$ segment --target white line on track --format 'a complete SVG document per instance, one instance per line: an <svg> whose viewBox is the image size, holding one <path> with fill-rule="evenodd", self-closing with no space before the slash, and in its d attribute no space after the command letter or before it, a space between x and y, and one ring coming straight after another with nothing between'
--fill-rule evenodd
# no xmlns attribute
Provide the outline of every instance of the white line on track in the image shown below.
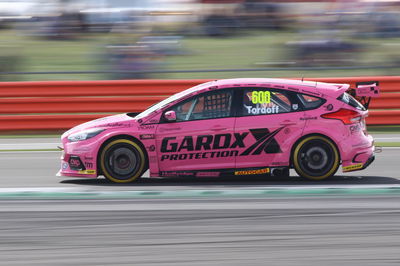
<svg viewBox="0 0 400 266"><path fill-rule="evenodd" d="M56 147L61 145L61 143L3 143L1 144L0 145L0 149L19 149L24 148L26 149L31 148L29 149L38 148L46 148L51 147L56 148Z"/></svg>
<svg viewBox="0 0 400 266"><path fill-rule="evenodd" d="M41 150L35 151L23 151L25 150L17 151L1 151L0 149L0 155L5 154L23 154L40 153L60 153L61 155L61 151L39 151Z"/></svg>
<svg viewBox="0 0 400 266"><path fill-rule="evenodd" d="M6 143L0 144L0 146L18 146L35 145L53 145L54 147L54 145L58 146L56 145L61 145L61 143L55 142L48 143L44 142L39 142L41 143L13 143L9 144L11 143Z"/></svg>

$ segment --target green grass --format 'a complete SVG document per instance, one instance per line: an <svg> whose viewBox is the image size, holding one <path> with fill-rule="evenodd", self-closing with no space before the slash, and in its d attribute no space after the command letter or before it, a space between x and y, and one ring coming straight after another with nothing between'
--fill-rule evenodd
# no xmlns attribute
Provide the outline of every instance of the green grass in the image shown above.
<svg viewBox="0 0 400 266"><path fill-rule="evenodd" d="M368 133L377 134L397 133L400 133L400 125L391 125L389 126L368 126Z"/></svg>
<svg viewBox="0 0 400 266"><path fill-rule="evenodd" d="M257 69L256 63L268 63L294 60L285 43L299 38L293 32L257 31L243 32L239 35L225 38L195 37L185 37L182 42L182 47L189 54L185 55L165 57L160 68L166 70L226 69L231 68L252 68ZM11 30L2 30L0 34L0 41L2 45L0 56L17 56L21 62L21 66L17 71L92 71L108 69L103 63L103 57L106 45L111 44L132 42L138 36L130 35L123 36L112 34L87 34L74 40L48 40L38 37L26 36ZM314 77L384 75L396 74L399 72L392 70L372 70L300 71L258 72L223 72L199 73L153 74L150 78L179 79L188 79L201 78L210 79L240 77ZM398 46L385 44L397 44L400 39L363 39L356 41L365 46L364 52L356 58L374 64L384 64L387 60L391 60L397 55ZM9 80L84 80L107 79L111 76L103 74L83 74L69 75L62 74L58 75L24 75L18 76L12 75L0 77ZM261 66L264 67L274 67L274 64Z"/></svg>
<svg viewBox="0 0 400 266"><path fill-rule="evenodd" d="M375 146L388 147L400 147L400 142L375 142Z"/></svg>

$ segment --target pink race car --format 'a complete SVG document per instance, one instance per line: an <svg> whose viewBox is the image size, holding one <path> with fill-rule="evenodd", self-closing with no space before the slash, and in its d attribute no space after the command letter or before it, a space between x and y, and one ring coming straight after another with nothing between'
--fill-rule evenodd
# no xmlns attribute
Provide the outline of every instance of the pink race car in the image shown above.
<svg viewBox="0 0 400 266"><path fill-rule="evenodd" d="M149 168L151 177L175 177L180 176L203 177L218 177L228 175L254 175L267 174L277 176L289 175L289 168L294 168L300 176L313 180L321 180L334 175L341 163L343 172L366 169L374 159L374 140L366 131L365 118L368 114L367 108L371 98L379 95L378 82L363 83L351 90L349 85L278 79L230 79L208 82L178 93L152 106L140 114L129 113L102 118L82 124L71 129L62 135L63 153L59 175L66 176L95 178L102 174L110 181L122 183L137 180Z"/></svg>

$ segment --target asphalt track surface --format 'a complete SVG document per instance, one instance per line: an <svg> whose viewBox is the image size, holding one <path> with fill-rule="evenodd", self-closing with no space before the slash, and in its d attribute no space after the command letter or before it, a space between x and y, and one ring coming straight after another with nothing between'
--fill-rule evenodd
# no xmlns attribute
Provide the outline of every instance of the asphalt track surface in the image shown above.
<svg viewBox="0 0 400 266"><path fill-rule="evenodd" d="M101 200L85 201L18 201L0 202L0 226L1 230L0 245L1 265L183 265L364 265L400 265L399 197L370 197L273 198L231 199L190 199L105 201Z"/></svg>
<svg viewBox="0 0 400 266"><path fill-rule="evenodd" d="M313 265L400 265L400 193L364 194L351 193L340 195L324 194L303 196L293 195L254 197L152 198L100 199L0 199L0 265ZM384 148L372 165L366 170L345 175L340 173L332 179L322 182L308 182L294 176L282 179L257 177L214 179L179 179L157 180L143 179L139 182L125 185L110 184L103 179L78 179L54 176L58 170L60 152L0 152L0 189L34 188L66 188L114 191L140 190L242 189L267 188L273 187L348 186L361 188L371 186L400 186L400 177L398 173L400 149Z"/></svg>
<svg viewBox="0 0 400 266"><path fill-rule="evenodd" d="M221 179L221 178L194 178L156 180L144 178L138 182L129 184L111 184L104 179L85 179L62 177L56 177L55 175L59 169L61 152L0 152L0 188L43 187L71 187L89 189L116 190L139 189L149 190L166 189L196 189L233 187L240 188L251 187L282 186L339 185L374 185L381 184L385 185L394 184L400 184L400 175L399 171L400 163L400 148L384 148L382 152L377 154L375 162L369 167L366 170L343 174L339 170L337 176L322 182L311 182L295 176L293 170L290 178L267 178L253 177L249 176L244 178L234 177Z"/></svg>

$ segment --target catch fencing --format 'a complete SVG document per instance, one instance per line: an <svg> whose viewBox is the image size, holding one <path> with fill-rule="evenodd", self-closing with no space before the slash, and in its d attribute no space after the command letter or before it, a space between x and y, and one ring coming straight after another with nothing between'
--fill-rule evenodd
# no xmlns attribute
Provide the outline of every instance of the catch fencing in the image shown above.
<svg viewBox="0 0 400 266"><path fill-rule="evenodd" d="M0 82L0 131L23 131L64 130L84 122L112 114L126 112L138 112L142 111L151 105L173 94L208 80L116 80L111 81L55 81L33 82ZM348 83L355 87L355 82L370 81L379 81L382 93L379 98L374 98L370 106L370 115L367 119L367 125L387 125L400 124L400 76L395 77L357 77L335 78L323 78L307 79L321 82L342 83Z"/></svg>

